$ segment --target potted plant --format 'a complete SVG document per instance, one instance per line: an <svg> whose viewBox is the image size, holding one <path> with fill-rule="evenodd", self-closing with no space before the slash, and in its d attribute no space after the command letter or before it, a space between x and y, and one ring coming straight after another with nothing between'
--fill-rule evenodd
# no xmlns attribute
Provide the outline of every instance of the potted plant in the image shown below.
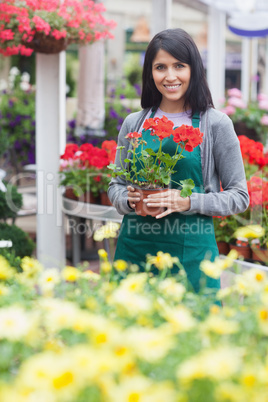
<svg viewBox="0 0 268 402"><path fill-rule="evenodd" d="M120 176L133 185L142 195L142 199L146 198L150 192L159 191L166 191L172 179L172 174L176 172L178 162L182 159L184 150L191 152L197 146L202 143L203 135L198 128L186 125L173 129L174 124L165 115L161 118L150 118L145 120L143 127L146 130L150 130L152 135L159 144L158 151L156 152L150 148L146 148L147 143L143 139L141 133L135 132L128 133L126 137L131 142L131 147L127 152L131 155L123 161L127 164L123 166L122 155L122 150L126 147L122 146L116 148L120 151L120 158L121 166L111 163L108 167L112 172L112 177ZM181 191L180 196L185 197L190 196L194 187L194 183L192 179L185 179L176 184L180 187ZM171 138L177 145L176 151L173 156L163 151L162 143L165 138ZM144 213L140 209L144 202L136 203L136 212L140 214ZM151 211L152 217L155 212L155 208L146 207L147 212Z"/></svg>
<svg viewBox="0 0 268 402"><path fill-rule="evenodd" d="M260 237L256 239L251 242L252 258L257 261L261 261L267 264L268 266L268 218L267 207L265 206L263 207L262 216L262 224L263 232L262 230L263 235Z"/></svg>
<svg viewBox="0 0 268 402"><path fill-rule="evenodd" d="M101 148L95 147L91 144L87 143L81 145L80 147L76 144L70 143L66 145L65 151L60 160L60 185L65 186L65 196L71 198L82 201L96 203L100 193L107 189L110 177L107 177L108 173L107 166L110 162L114 160L116 148L116 142L112 140L103 142Z"/></svg>
<svg viewBox="0 0 268 402"><path fill-rule="evenodd" d="M223 106L222 111L226 113L231 119L233 121L235 130L238 135L244 135L254 140L261 141L265 144L268 131L268 96L265 94L258 94L258 100L254 102L252 101L247 104L242 100L242 93L238 88L233 88L228 90L227 94L228 96Z"/></svg>
<svg viewBox="0 0 268 402"><path fill-rule="evenodd" d="M230 216L215 216L214 215L213 220L215 235L216 240L219 251L220 254L227 255L230 250L230 243L234 232L237 228L239 224L235 214Z"/></svg>
<svg viewBox="0 0 268 402"><path fill-rule="evenodd" d="M69 43L85 44L89 44L98 40L111 37L110 29L114 27L115 23L104 18L103 13L105 9L102 3L97 3L91 0L66 0L60 1L48 0L44 1L38 0L6 0L0 3L0 22L1 26L0 43L0 52L5 56L10 56L16 54L20 54L26 56L30 56L33 51L50 54L59 52L65 49Z"/></svg>

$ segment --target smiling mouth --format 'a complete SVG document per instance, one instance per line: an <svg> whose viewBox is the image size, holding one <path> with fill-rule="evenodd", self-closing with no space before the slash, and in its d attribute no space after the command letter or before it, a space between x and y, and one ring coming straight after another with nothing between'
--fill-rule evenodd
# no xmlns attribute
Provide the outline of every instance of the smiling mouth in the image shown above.
<svg viewBox="0 0 268 402"><path fill-rule="evenodd" d="M164 85L165 88L170 89L175 89L180 87L181 85L182 84L179 84L175 85Z"/></svg>

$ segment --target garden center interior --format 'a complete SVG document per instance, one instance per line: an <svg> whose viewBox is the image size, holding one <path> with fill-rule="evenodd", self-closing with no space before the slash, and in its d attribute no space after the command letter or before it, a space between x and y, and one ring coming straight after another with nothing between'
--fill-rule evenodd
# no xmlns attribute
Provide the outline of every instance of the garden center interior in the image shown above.
<svg viewBox="0 0 268 402"><path fill-rule="evenodd" d="M268 0L0 0L0 354L0 402L267 402L268 386ZM170 115L184 117L177 126L166 117L145 120L142 133L135 131L126 122L121 132L132 156L127 157L126 147L117 145L118 134L126 116L141 109L142 73L147 46L155 34L168 28L182 28L191 35L199 50L216 111L205 105L200 124L195 112L191 119L185 111L185 92L181 91L181 84L191 87L194 65L166 55L167 64L175 73L176 85L164 71L153 76L156 84L158 75L165 87L159 110ZM148 204L144 217L132 198L114 197L115 209L107 195L112 171L119 174L125 192L125 180L138 185L147 166L146 187L162 186L161 217ZM214 177L205 183L202 167L202 152L209 142L207 155L213 160ZM199 54L194 54L204 78L198 79L198 89L207 87ZM192 189L198 212L189 213L189 199ZM114 163L117 150L122 156L121 165ZM157 221L161 229L167 221L168 230L157 233ZM177 213L183 203L186 214ZM174 199L181 203L170 208ZM193 180L185 178L190 170ZM175 175L177 183L171 187ZM170 99L170 91L176 95Z"/></svg>
<svg viewBox="0 0 268 402"><path fill-rule="evenodd" d="M18 79L10 76L10 68L17 67L26 88L30 88L37 94L30 94L31 109L31 118L36 120L36 129L41 131L29 137L30 144L16 137L16 130L11 141L13 149L4 154L2 169L23 194L23 204L16 219L16 224L31 235L36 241L36 255L44 264L57 261L63 263L68 255L73 263L79 263L82 258L96 259L96 242L87 234L88 240L94 249L92 255L84 250L80 243L85 243L83 236L72 236L71 223L76 219L88 222L85 226L92 235L92 225L98 227L109 220L111 207L108 207L108 212L97 212L97 223L92 219L86 221L87 212L82 212L80 217L67 218L70 206L65 210L58 187L59 155L63 153L66 142L80 141L85 136L98 146L106 139L116 140L117 134L123 119L130 110L134 111L140 108L141 71L144 53L148 43L154 34L168 27L180 27L189 32L196 42L204 63L215 106L220 109L226 107L227 91L236 88L241 89L243 101L255 110L259 94L268 94L268 42L266 18L268 11L267 2L259 0L236 1L182 0L105 0L103 3L106 8L105 16L117 24L111 31L115 38L98 41L91 45L83 46L72 44L63 52L57 55L44 55L34 52L30 57L22 56L1 57L0 77L2 90L8 81ZM252 115L247 123L242 115L243 122L247 124L249 138L262 141L266 152L266 126L260 121L266 113L264 109L260 114L257 110L255 120ZM48 117L35 107L35 101L39 102L40 108L51 106L47 109L50 117L51 134L48 136L46 124ZM41 200L45 193L36 190L45 183L47 201ZM114 212L114 222L121 222L121 217ZM58 76L49 78L54 69L58 69ZM60 111L58 115L49 113L54 108ZM56 95L55 88L57 82L61 87ZM53 194L53 201L48 201L50 190ZM239 131L239 125L234 116L234 122ZM61 134L55 139L55 130ZM51 101L55 96L56 101L52 106ZM50 173L54 178L46 180ZM35 159L39 157L39 167ZM243 27L243 17L246 22Z"/></svg>

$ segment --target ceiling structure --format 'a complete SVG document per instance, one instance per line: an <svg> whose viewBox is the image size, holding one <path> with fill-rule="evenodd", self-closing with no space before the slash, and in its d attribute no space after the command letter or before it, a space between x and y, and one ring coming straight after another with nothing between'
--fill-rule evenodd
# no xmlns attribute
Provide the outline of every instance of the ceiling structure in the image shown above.
<svg viewBox="0 0 268 402"><path fill-rule="evenodd" d="M232 14L234 12L260 12L267 11L268 13L268 1L266 0L198 0L199 2L208 6L212 6L220 10L224 11L228 14Z"/></svg>

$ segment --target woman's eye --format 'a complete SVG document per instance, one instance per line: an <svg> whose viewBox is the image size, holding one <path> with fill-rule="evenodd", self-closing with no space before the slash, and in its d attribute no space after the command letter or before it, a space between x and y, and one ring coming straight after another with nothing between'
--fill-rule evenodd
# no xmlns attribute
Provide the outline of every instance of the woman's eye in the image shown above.
<svg viewBox="0 0 268 402"><path fill-rule="evenodd" d="M185 66L183 64L179 63L177 64L177 68L183 68Z"/></svg>
<svg viewBox="0 0 268 402"><path fill-rule="evenodd" d="M161 70L165 67L163 65L159 65L155 68L158 70Z"/></svg>

